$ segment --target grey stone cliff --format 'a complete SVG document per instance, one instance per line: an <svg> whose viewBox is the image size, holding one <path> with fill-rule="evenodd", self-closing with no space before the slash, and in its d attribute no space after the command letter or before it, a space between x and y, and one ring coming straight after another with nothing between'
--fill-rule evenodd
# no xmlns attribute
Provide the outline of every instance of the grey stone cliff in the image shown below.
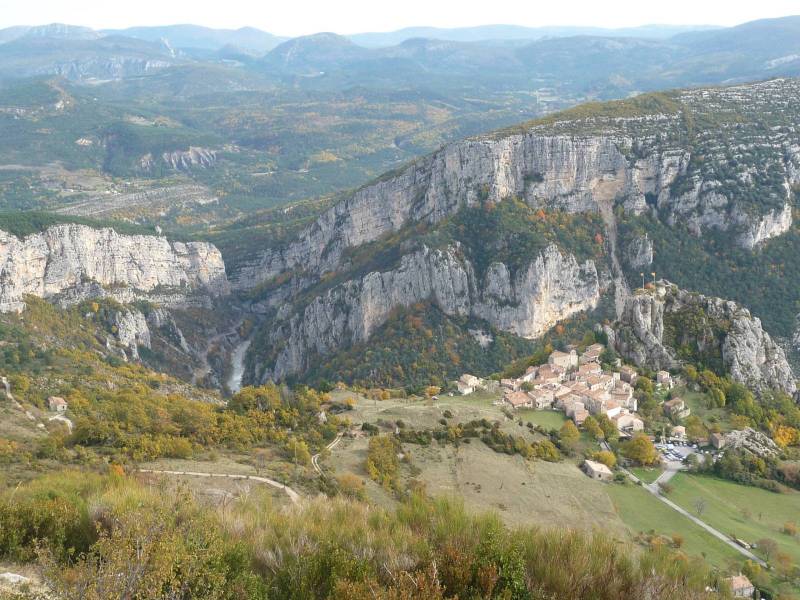
<svg viewBox="0 0 800 600"><path fill-rule="evenodd" d="M143 346L147 348L151 348L151 340L150 331L145 316L139 311L125 308L114 313L113 320L113 324L115 331L115 335L120 345L127 350L131 359L135 360L139 359L138 347Z"/></svg>
<svg viewBox="0 0 800 600"><path fill-rule="evenodd" d="M654 251L653 244L647 233L643 235L635 238L624 248L623 253L624 262L632 269L648 268L652 264Z"/></svg>
<svg viewBox="0 0 800 600"><path fill-rule="evenodd" d="M514 274L502 263L492 263L483 276L478 276L471 263L463 258L456 244L440 251L424 247L419 251L403 256L396 268L383 272L371 272L361 278L345 282L314 298L298 311L282 310L270 325L267 335L272 357L252 375L258 381L277 380L305 370L314 356L329 354L346 345L366 341L389 317L394 309L429 300L447 314L484 319L496 328L529 338L540 336L559 321L575 313L595 308L601 293L596 265L590 261L580 264L573 256L563 254L554 246L550 246L525 267Z"/></svg>
<svg viewBox="0 0 800 600"><path fill-rule="evenodd" d="M21 239L0 230L0 312L19 311L24 307L24 294L45 298L74 293L77 301L82 299L81 290L88 289L93 293L114 296L118 290L139 292L138 297L153 295L173 298L177 302L193 294L216 296L228 294L229 287L221 254L213 245L201 242L171 242L162 237L137 235L121 235L109 228L96 229L85 226L69 224L53 226L42 232Z"/></svg>
<svg viewBox="0 0 800 600"><path fill-rule="evenodd" d="M724 367L732 379L759 391L778 389L793 395L797 390L796 380L783 350L762 328L760 320L750 314L748 310L734 302L687 292L667 282L660 281L654 289L629 296L622 316L614 326L606 329L610 342L620 354L638 365L659 369L676 368L680 363L675 348L670 347L666 337L665 316L688 311L694 314L701 313L706 320L705 326L722 331L721 340L711 334L693 342L719 351Z"/></svg>
<svg viewBox="0 0 800 600"><path fill-rule="evenodd" d="M530 131L497 139L488 137L451 144L433 154L418 160L398 173L363 188L328 210L314 223L301 232L296 240L283 247L266 251L250 264L242 267L231 279L235 287L247 288L291 269L302 269L317 273L333 270L340 266L343 250L372 241L412 223L422 221L434 223L483 198L497 202L512 195L523 198L532 206L545 206L570 212L597 211L599 204L621 199L626 209L638 213L646 209L645 194L668 194L668 186L686 166L688 154L677 152L657 153L639 160L629 160L620 148L631 144L630 138L615 136L553 136Z"/></svg>

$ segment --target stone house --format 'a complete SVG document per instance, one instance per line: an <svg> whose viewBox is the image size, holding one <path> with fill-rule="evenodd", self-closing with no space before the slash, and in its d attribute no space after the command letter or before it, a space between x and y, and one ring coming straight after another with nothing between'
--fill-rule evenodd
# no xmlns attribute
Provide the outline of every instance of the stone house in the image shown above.
<svg viewBox="0 0 800 600"><path fill-rule="evenodd" d="M62 413L66 411L68 407L68 403L61 397L51 396L47 399L49 410L55 412Z"/></svg>
<svg viewBox="0 0 800 600"><path fill-rule="evenodd" d="M733 596L737 598L753 598L755 591L755 587L749 579L741 573L737 575L723 580L730 586Z"/></svg>
<svg viewBox="0 0 800 600"><path fill-rule="evenodd" d="M643 421L637 416L627 412L621 412L610 419L616 424L617 428L620 432L632 432L643 431L644 427Z"/></svg>
<svg viewBox="0 0 800 600"><path fill-rule="evenodd" d="M529 382L535 380L537 377L538 368L535 366L531 366L526 369L524 375L520 378L524 382Z"/></svg>
<svg viewBox="0 0 800 600"><path fill-rule="evenodd" d="M502 388L509 390L515 391L519 389L519 382L514 379L501 379L500 383Z"/></svg>
<svg viewBox="0 0 800 600"><path fill-rule="evenodd" d="M551 408L554 402L554 394L552 390L544 389L536 389L528 393L528 394L532 400L532 407L541 410Z"/></svg>
<svg viewBox="0 0 800 600"><path fill-rule="evenodd" d="M523 408L531 408L533 405L533 400L531 396L525 392L519 391L513 391L505 394L504 401L514 409Z"/></svg>
<svg viewBox="0 0 800 600"><path fill-rule="evenodd" d="M603 481L609 481L613 479L613 473L606 465L598 462L586 459L584 462L583 468L586 475L593 479Z"/></svg>
<svg viewBox="0 0 800 600"><path fill-rule="evenodd" d="M552 366L557 366L567 370L574 368L578 366L578 356L574 349L569 352L554 351L548 358L548 364Z"/></svg>
<svg viewBox="0 0 800 600"><path fill-rule="evenodd" d="M620 368L620 378L631 385L635 385L638 375L636 369L627 365L625 365Z"/></svg>
<svg viewBox="0 0 800 600"><path fill-rule="evenodd" d="M460 377L460 381L469 386L473 388L478 388L481 384L481 379L473 375L469 374L464 374Z"/></svg>
<svg viewBox="0 0 800 600"><path fill-rule="evenodd" d="M584 364L598 361L605 348L602 344L597 343L595 344L589 345L579 359L579 364Z"/></svg>
<svg viewBox="0 0 800 600"><path fill-rule="evenodd" d="M678 397L665 402L663 406L666 416L678 419L683 419L690 415L691 411L685 404L684 400Z"/></svg>
<svg viewBox="0 0 800 600"><path fill-rule="evenodd" d="M460 380L456 381L456 385L458 392L462 395L467 395L471 394L475 391L474 387Z"/></svg>
<svg viewBox="0 0 800 600"><path fill-rule="evenodd" d="M589 415L589 412L585 408L581 409L582 408L576 408L573 412L572 419L576 426L582 426L586 419Z"/></svg>
<svg viewBox="0 0 800 600"><path fill-rule="evenodd" d="M681 440L686 438L686 428L680 425L672 427L671 432L671 438L681 439Z"/></svg>
<svg viewBox="0 0 800 600"><path fill-rule="evenodd" d="M711 433L709 437L709 442L715 449L719 450L725 446L725 438L723 434L719 433Z"/></svg>
<svg viewBox="0 0 800 600"><path fill-rule="evenodd" d="M596 362L589 362L580 365L575 375L575 379L583 379L590 376L599 376L602 372L602 368L600 364Z"/></svg>
<svg viewBox="0 0 800 600"><path fill-rule="evenodd" d="M671 376L669 372L661 370L657 372L657 383L667 389L671 389L673 386L673 381Z"/></svg>

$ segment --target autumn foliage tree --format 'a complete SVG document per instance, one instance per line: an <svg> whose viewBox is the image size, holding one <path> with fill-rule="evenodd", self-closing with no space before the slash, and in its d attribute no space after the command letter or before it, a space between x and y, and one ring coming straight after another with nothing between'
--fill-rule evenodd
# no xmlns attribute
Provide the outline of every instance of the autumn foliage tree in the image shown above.
<svg viewBox="0 0 800 600"><path fill-rule="evenodd" d="M655 447L647 435L641 432L637 432L632 438L621 445L621 452L626 458L639 465L651 465L657 463L659 459L658 453Z"/></svg>

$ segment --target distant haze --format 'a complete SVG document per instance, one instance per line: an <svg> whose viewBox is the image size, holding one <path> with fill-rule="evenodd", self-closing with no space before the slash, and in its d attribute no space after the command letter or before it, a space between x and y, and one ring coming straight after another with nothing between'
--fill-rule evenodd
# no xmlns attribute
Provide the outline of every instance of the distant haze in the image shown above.
<svg viewBox="0 0 800 600"><path fill-rule="evenodd" d="M625 28L651 24L687 25L706 24L729 26L756 19L790 15L798 12L798 0L764 0L756 3L684 0L668 2L642 2L638 0L619 0L611 3L592 0L571 0L544 3L527 0L501 0L478 3L448 0L433 2L429 0L407 0L389 5L371 0L314 0L302 2L271 2L255 3L250 0L229 0L220 4L181 0L172 1L140 0L133 5L102 0L27 0L0 0L0 27L61 22L101 29L188 23L217 28L255 27L281 36L294 36L326 31L347 34L390 31L417 26L448 28L504 23L528 27L565 26Z"/></svg>

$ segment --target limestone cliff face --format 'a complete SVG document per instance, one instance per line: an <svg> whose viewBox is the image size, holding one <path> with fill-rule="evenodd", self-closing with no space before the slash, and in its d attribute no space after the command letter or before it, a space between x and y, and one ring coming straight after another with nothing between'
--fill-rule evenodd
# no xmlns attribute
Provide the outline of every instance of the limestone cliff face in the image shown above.
<svg viewBox="0 0 800 600"><path fill-rule="evenodd" d="M635 136L610 133L603 135L552 135L542 127L498 137L489 136L455 143L361 189L329 209L287 246L266 250L232 274L232 284L243 290L295 268L317 273L335 270L340 264L344 250L369 242L417 221L436 222L481 199L498 201L511 196L523 198L529 205L572 212L596 211L603 205L618 206L635 215L656 207L670 225L684 223L697 235L708 229L735 230L738 244L749 249L788 230L793 222L788 187L796 177L796 159L786 160L787 201L782 208L760 215L746 212L731 198L719 191L720 181L695 179L687 191L674 192L673 185L679 177L687 177L691 151L674 144L659 145L648 138L646 148L634 153L629 150L641 142Z"/></svg>
<svg viewBox="0 0 800 600"><path fill-rule="evenodd" d="M376 329L386 322L393 310L423 301L432 301L446 314L481 318L498 328L528 338L538 337L561 320L575 313L596 307L600 296L600 285L596 265L590 261L580 264L573 256L563 254L554 246L548 247L526 267L512 275L505 264L493 263L481 277L477 275L471 263L463 257L459 247L455 245L441 250L425 248L403 257L396 268L383 272L373 272L337 286L314 298L300 311L283 310L269 327L267 348L270 359L258 365L248 376L259 381L275 380L304 371L315 356L326 355L348 344L366 341Z"/></svg>
<svg viewBox="0 0 800 600"><path fill-rule="evenodd" d="M774 210L767 213L758 219L752 220L747 220L745 224L745 230L739 237L739 243L742 247L749 248L753 248L772 238L782 235L791 229L793 223L792 204L786 203L782 210Z"/></svg>
<svg viewBox="0 0 800 600"><path fill-rule="evenodd" d="M795 377L783 351L762 328L760 320L750 314L748 310L734 302L686 292L667 282L659 282L654 290L633 295L627 301L623 315L613 328L608 328L609 340L620 354L639 365L660 369L676 368L680 363L675 348L671 346L665 322L674 316L673 328L679 329L677 336L685 336L688 329L694 329L693 339L685 341L695 344L705 352L720 354L724 367L733 379L757 390L779 389L793 395L797 390Z"/></svg>
<svg viewBox="0 0 800 600"><path fill-rule="evenodd" d="M686 167L689 155L681 151L658 152L641 159L628 158L621 149L631 145L631 138L616 136L551 136L532 131L496 139L489 137L454 143L431 155L420 159L400 172L365 187L331 208L287 246L267 251L232 276L234 287L247 288L291 269L301 269L317 273L337 269L345 249L372 241L414 222L424 221L435 223L482 198L497 201L512 196L523 198L532 206L546 206L571 212L596 211L600 203L613 203L620 198L627 210L639 213L646 208L646 195L669 195L668 187Z"/></svg>
<svg viewBox="0 0 800 600"><path fill-rule="evenodd" d="M45 298L63 296L80 300L87 295L106 295L115 297L124 302L140 297L157 296L167 304L180 303L195 293L210 296L220 296L230 291L221 254L212 244L197 242L171 242L162 237L120 235L110 228L95 229L86 226L70 224L53 226L42 232L21 239L0 230L0 312L19 311L24 307L23 296L29 294Z"/></svg>
<svg viewBox="0 0 800 600"><path fill-rule="evenodd" d="M683 220L693 233L699 236L704 229L733 230L737 231L736 242L741 248L752 249L770 239L786 233L793 224L792 206L788 201L779 209L775 209L760 215L751 215L737 208L729 198L722 194L713 191L713 186L698 184L694 189L673 200L669 206L670 214L668 221L672 226Z"/></svg>

